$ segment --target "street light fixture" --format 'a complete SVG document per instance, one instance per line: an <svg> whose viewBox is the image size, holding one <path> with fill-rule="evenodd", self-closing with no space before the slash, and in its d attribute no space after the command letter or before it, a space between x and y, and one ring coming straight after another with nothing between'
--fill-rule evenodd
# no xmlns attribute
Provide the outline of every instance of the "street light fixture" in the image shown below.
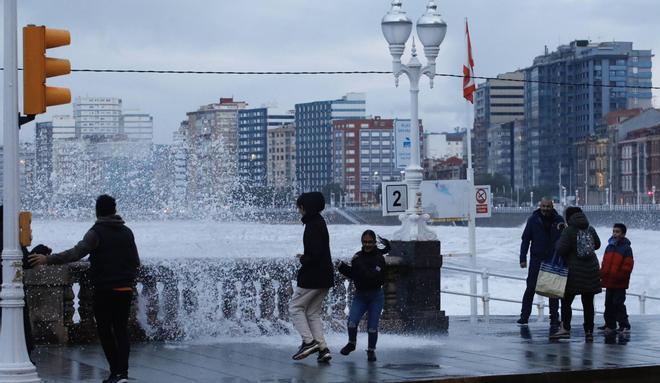
<svg viewBox="0 0 660 383"><path fill-rule="evenodd" d="M440 46L446 34L447 25L442 19L433 0L429 0L425 12L416 23L417 34L424 47L424 52L428 62L426 66L422 66L418 59L414 38L412 45L412 57L407 65L401 63L401 57L405 50L405 45L409 38L412 31L412 22L401 8L402 4L400 0L392 0L391 8L383 18L381 24L383 34L389 45L389 49L393 59L393 72L395 79L395 84L398 88L399 77L404 74L408 77L410 84L411 116L411 160L405 171L405 179L408 189L408 208L405 214L399 216L403 226L393 234L393 238L400 240L437 240L437 235L426 227L426 223L431 217L427 214L421 214L421 195L420 188L423 176L420 164L419 125L418 110L419 81L423 75L429 77L431 89L435 75L435 61L438 55Z"/></svg>
<svg viewBox="0 0 660 383"><path fill-rule="evenodd" d="M35 366L30 361L25 342L24 334L23 311L25 303L21 260L23 255L20 247L18 222L20 201L19 183L19 131L17 48L17 0L5 0L4 5L3 66L4 70L3 87L3 134L4 150L3 173L3 197L4 207L2 219L5 224L3 228L3 247L1 257L3 278L0 288L0 307L2 319L0 326L0 382L21 382L25 383L40 382Z"/></svg>

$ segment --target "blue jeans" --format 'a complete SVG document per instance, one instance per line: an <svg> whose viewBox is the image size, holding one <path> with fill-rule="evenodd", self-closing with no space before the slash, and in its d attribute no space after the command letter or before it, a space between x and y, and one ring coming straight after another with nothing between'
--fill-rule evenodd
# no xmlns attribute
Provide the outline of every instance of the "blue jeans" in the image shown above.
<svg viewBox="0 0 660 383"><path fill-rule="evenodd" d="M357 328L360 321L364 314L367 313L367 324L368 332L377 332L379 323L380 316L384 306L384 293L382 288L372 290L356 291L351 304L348 320L348 328Z"/></svg>

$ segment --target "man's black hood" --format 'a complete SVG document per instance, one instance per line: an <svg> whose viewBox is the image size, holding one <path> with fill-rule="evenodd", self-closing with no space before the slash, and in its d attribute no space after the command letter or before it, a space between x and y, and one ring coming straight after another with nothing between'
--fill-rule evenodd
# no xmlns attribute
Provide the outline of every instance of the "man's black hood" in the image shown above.
<svg viewBox="0 0 660 383"><path fill-rule="evenodd" d="M325 200L323 194L320 192L308 192L306 193L302 193L298 198L296 204L300 207L305 211L305 215L309 215L309 216L317 214L324 210L325 206Z"/></svg>

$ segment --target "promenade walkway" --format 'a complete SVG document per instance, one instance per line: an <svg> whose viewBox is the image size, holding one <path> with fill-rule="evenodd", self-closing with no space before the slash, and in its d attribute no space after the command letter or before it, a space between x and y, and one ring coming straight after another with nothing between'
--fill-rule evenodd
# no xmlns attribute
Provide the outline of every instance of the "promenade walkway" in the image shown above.
<svg viewBox="0 0 660 383"><path fill-rule="evenodd" d="M628 338L619 337L607 340L599 333L592 344L585 343L581 326L582 317L574 317L573 339L556 342L549 341L547 323L532 323L527 327L517 327L514 317L495 317L490 324L471 325L466 318L450 318L449 334L424 337L381 334L377 363L367 363L365 354L366 334L360 334L358 350L346 358L338 352L345 342L345 334L332 334L327 338L334 357L329 365L318 365L314 356L298 362L290 359L298 344L297 335L286 336L218 339L175 343L145 343L133 345L131 359L131 382L216 382L227 383L250 382L397 382L411 381L474 382L657 382L660 375L660 316L631 317L633 329ZM46 382L99 382L109 374L99 345L70 347L41 346L33 354L41 378Z"/></svg>

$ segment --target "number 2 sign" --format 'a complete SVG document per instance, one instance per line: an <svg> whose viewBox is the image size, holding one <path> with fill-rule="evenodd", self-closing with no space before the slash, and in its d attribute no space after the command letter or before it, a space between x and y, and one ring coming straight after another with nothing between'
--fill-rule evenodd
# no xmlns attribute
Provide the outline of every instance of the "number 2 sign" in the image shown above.
<svg viewBox="0 0 660 383"><path fill-rule="evenodd" d="M406 211L408 207L407 185L397 182L390 183L384 182L382 186L383 193L381 197L385 200L382 202L383 216L392 215L397 215Z"/></svg>

